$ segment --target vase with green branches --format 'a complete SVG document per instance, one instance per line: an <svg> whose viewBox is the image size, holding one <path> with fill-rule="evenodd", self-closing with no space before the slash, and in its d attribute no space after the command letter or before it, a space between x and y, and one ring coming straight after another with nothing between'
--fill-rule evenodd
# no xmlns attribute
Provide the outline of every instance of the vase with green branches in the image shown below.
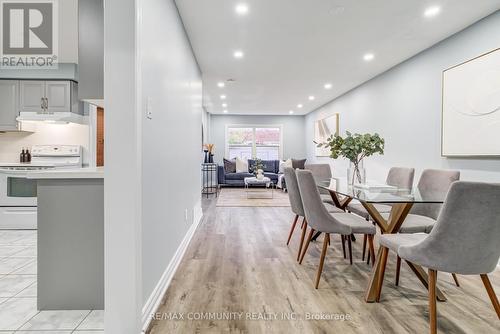
<svg viewBox="0 0 500 334"><path fill-rule="evenodd" d="M364 171L362 167L363 159L376 154L383 154L384 150L385 140L376 133L372 134L367 133L365 134L352 133L347 130L345 138L335 134L329 137L326 142L320 143L315 142L318 147L328 148L330 151L330 157L334 159L341 157L343 157L349 160L352 166L352 172L348 172L348 182L351 186L356 183L365 183L365 178Z"/></svg>

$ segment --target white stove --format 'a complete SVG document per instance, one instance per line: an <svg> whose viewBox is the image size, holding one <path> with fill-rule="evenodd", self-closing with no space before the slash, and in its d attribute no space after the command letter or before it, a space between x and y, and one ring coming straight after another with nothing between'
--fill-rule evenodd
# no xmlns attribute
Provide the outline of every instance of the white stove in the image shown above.
<svg viewBox="0 0 500 334"><path fill-rule="evenodd" d="M36 229L37 200L36 195L36 180L27 179L26 175L31 172L39 172L45 170L73 168L82 168L82 150L80 146L76 145L34 145L31 150L31 154L32 158L30 163L0 163L0 229Z"/></svg>

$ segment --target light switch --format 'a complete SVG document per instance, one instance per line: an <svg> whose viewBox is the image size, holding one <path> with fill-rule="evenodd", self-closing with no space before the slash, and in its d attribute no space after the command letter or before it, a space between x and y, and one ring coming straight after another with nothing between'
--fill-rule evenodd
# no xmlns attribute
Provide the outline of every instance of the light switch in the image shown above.
<svg viewBox="0 0 500 334"><path fill-rule="evenodd" d="M147 119L152 119L153 112L152 107L152 98L148 97L147 100L146 111L146 115Z"/></svg>

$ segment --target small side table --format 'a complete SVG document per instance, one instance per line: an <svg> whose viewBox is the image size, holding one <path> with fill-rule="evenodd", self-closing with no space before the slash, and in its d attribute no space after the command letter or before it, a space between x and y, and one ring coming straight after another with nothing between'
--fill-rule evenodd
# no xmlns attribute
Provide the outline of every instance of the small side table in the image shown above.
<svg viewBox="0 0 500 334"><path fill-rule="evenodd" d="M217 175L218 169L218 163L201 163L202 181L202 195L206 195L208 199L210 194L215 194L216 198L218 196L218 192L219 188Z"/></svg>
<svg viewBox="0 0 500 334"><path fill-rule="evenodd" d="M273 181L269 177L265 177L259 180L255 177L245 177L244 180L245 187L246 189L247 199L251 198L270 199L274 198L274 188L275 186ZM268 189L272 190L271 191L271 197L268 196ZM260 191L256 191L255 188L261 188L264 189Z"/></svg>

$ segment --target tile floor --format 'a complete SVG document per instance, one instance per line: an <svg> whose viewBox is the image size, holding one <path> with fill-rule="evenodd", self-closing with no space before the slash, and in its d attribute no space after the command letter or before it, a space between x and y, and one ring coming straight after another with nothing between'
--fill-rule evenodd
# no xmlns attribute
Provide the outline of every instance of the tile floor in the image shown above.
<svg viewBox="0 0 500 334"><path fill-rule="evenodd" d="M36 231L0 230L0 334L14 333L19 334L104 334L103 310L50 311L38 311L36 307L36 296L37 292L36 285L37 265L36 252Z"/></svg>

